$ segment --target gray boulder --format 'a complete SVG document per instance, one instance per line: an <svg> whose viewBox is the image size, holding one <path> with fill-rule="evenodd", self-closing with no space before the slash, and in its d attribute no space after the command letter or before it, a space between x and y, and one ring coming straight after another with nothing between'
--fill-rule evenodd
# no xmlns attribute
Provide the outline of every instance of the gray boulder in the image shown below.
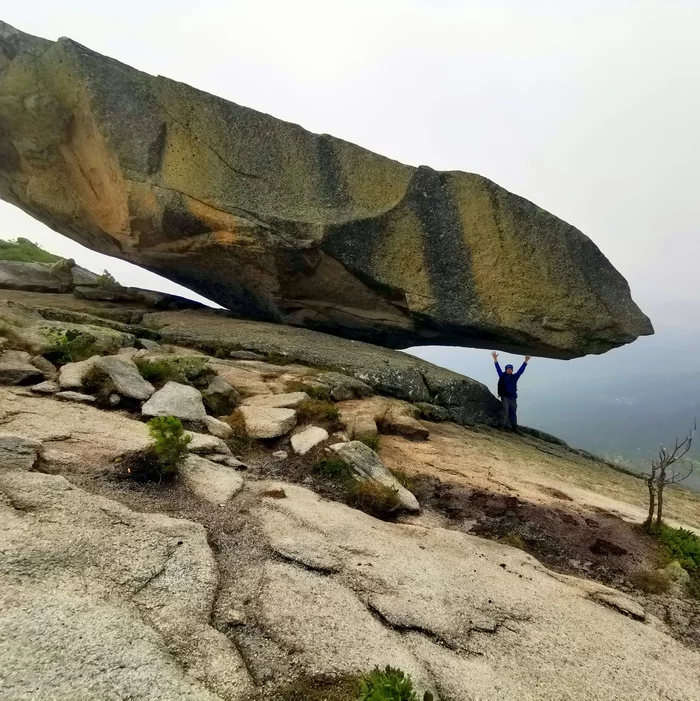
<svg viewBox="0 0 700 701"><path fill-rule="evenodd" d="M186 458L179 469L179 474L187 487L198 497L214 504L223 505L242 489L244 481L239 472L232 468L192 454Z"/></svg>
<svg viewBox="0 0 700 701"><path fill-rule="evenodd" d="M85 380L91 371L100 356L93 356L87 360L71 363L67 363L60 368L58 380L61 389L66 390L83 389Z"/></svg>
<svg viewBox="0 0 700 701"><path fill-rule="evenodd" d="M35 465L41 452L41 442L37 440L11 434L0 433L0 470L31 470Z"/></svg>
<svg viewBox="0 0 700 701"><path fill-rule="evenodd" d="M0 289L7 289L51 293L58 293L67 291L69 285L51 272L50 265L41 263L17 262L0 260Z"/></svg>
<svg viewBox="0 0 700 701"><path fill-rule="evenodd" d="M40 382L44 379L44 373L32 364L30 354L22 351L16 351L8 350L0 353L0 384L13 385L25 385Z"/></svg>
<svg viewBox="0 0 700 701"><path fill-rule="evenodd" d="M56 378L58 374L58 370L53 363L42 356L39 355L32 358L30 362L33 365L43 373L45 379L52 380Z"/></svg>
<svg viewBox="0 0 700 701"><path fill-rule="evenodd" d="M237 391L227 382L221 377L217 375L211 381L207 387L202 393L204 404L211 413L216 416L224 416L230 414L233 410L240 402L241 398Z"/></svg>
<svg viewBox="0 0 700 701"><path fill-rule="evenodd" d="M350 441L348 442L335 444L330 447L352 470L359 479L366 481L373 481L396 491L400 502L400 508L412 512L420 512L420 506L417 499L411 492L404 488L382 462L374 451L360 441Z"/></svg>
<svg viewBox="0 0 700 701"><path fill-rule="evenodd" d="M69 401L84 404L94 404L96 400L95 396L68 390L70 391L64 391L58 392L53 396L57 399L64 401Z"/></svg>
<svg viewBox="0 0 700 701"><path fill-rule="evenodd" d="M140 401L148 399L155 392L155 388L141 376L135 363L129 357L121 356L106 356L98 358L93 364L92 375L98 380L102 378L108 380L116 393L124 397Z"/></svg>
<svg viewBox="0 0 700 701"><path fill-rule="evenodd" d="M294 452L300 455L304 455L319 444L328 439L329 435L327 431L320 427L311 426L291 436L291 444Z"/></svg>
<svg viewBox="0 0 700 701"><path fill-rule="evenodd" d="M332 398L337 401L343 401L355 398L363 398L372 395L373 391L372 387L362 381L350 376L335 372L326 372L318 375L316 379L330 388L330 393Z"/></svg>
<svg viewBox="0 0 700 701"><path fill-rule="evenodd" d="M155 392L144 404L141 410L144 416L174 416L183 420L203 421L207 415L202 400L202 396L196 388L171 381L161 389Z"/></svg>
<svg viewBox="0 0 700 701"><path fill-rule="evenodd" d="M261 406L243 406L238 409L243 417L247 436L258 439L269 439L278 437L287 434L296 424L296 412L292 409Z"/></svg>
<svg viewBox="0 0 700 701"><path fill-rule="evenodd" d="M651 323L632 300L627 282L586 235L545 210L478 174L405 165L329 135L315 135L298 126L224 100L166 78L145 74L91 51L66 37L50 43L2 24L3 77L0 86L0 120L3 130L0 196L54 228L103 253L123 258L188 286L240 315L312 328L396 348L430 344L484 347L562 358L601 353L652 332ZM98 177L95 163L109 164L109 176ZM78 292L92 296L103 288L78 286Z"/></svg>
<svg viewBox="0 0 700 701"><path fill-rule="evenodd" d="M231 451L223 440L213 435L204 434L196 432L187 432L191 438L188 448L190 453L203 455L212 454L231 455Z"/></svg>
<svg viewBox="0 0 700 701"><path fill-rule="evenodd" d="M60 387L57 382L49 380L40 383L36 385L31 386L31 391L40 394L45 394L47 395L54 394L59 391L60 391Z"/></svg>
<svg viewBox="0 0 700 701"><path fill-rule="evenodd" d="M297 406L303 402L309 400L309 395L305 392L293 392L287 393L268 395L260 395L247 398L243 401L243 406L254 406L280 408L292 408Z"/></svg>

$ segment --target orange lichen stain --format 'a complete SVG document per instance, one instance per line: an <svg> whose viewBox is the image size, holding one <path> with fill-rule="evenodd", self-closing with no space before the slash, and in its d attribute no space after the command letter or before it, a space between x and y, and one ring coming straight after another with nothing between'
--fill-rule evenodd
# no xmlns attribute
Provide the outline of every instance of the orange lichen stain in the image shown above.
<svg viewBox="0 0 700 701"><path fill-rule="evenodd" d="M120 243L128 245L132 237L129 219L127 187L115 157L109 151L102 136L91 117L81 112L71 121L69 141L58 146L69 176L87 215L97 227L114 238Z"/></svg>

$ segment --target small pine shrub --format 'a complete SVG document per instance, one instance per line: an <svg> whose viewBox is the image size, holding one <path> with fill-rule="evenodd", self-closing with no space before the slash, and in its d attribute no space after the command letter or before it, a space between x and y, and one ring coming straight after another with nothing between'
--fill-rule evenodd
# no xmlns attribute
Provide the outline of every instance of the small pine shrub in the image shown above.
<svg viewBox="0 0 700 701"><path fill-rule="evenodd" d="M326 401L330 401L330 388L322 385L315 385L296 380L290 380L285 383L285 389L289 392L304 392L308 394L311 399Z"/></svg>
<svg viewBox="0 0 700 701"><path fill-rule="evenodd" d="M155 442L154 449L164 470L176 469L178 465L187 454L189 444L191 440L191 436L185 432L181 422L178 418L171 416L160 416L151 418L148 423L149 433Z"/></svg>
<svg viewBox="0 0 700 701"><path fill-rule="evenodd" d="M378 453L380 446L380 436L377 434L370 434L356 437L356 440L358 440L366 445L374 451Z"/></svg>
<svg viewBox="0 0 700 701"><path fill-rule="evenodd" d="M667 576L662 572L651 570L640 570L633 574L630 578L632 585L646 594L660 594L668 592L670 588L670 582Z"/></svg>
<svg viewBox="0 0 700 701"><path fill-rule="evenodd" d="M390 516L397 510L400 505L400 500L396 489L368 480L370 481L356 481L351 487L349 491L349 504L377 518L386 518Z"/></svg>
<svg viewBox="0 0 700 701"><path fill-rule="evenodd" d="M360 680L358 701L419 701L413 687L412 679L402 671L388 666L383 669L377 667Z"/></svg>
<svg viewBox="0 0 700 701"><path fill-rule="evenodd" d="M314 472L322 476L334 479L348 476L349 472L346 463L340 458L334 455L330 455L321 459L315 463L312 468Z"/></svg>
<svg viewBox="0 0 700 701"><path fill-rule="evenodd" d="M153 417L148 423L149 433L154 440L153 444L144 450L135 452L126 456L122 463L128 477L141 482L170 480L176 475L179 464L186 457L191 436L185 433L181 421L173 416Z"/></svg>
<svg viewBox="0 0 700 701"><path fill-rule="evenodd" d="M298 418L301 423L306 423L324 421L334 423L338 421L340 414L339 409L330 401L314 399L309 399L301 402L296 408Z"/></svg>
<svg viewBox="0 0 700 701"><path fill-rule="evenodd" d="M84 360L95 354L96 337L87 332L76 329L58 330L60 329L51 329L48 334L50 346L48 350L44 353L45 357L55 363L62 364Z"/></svg>

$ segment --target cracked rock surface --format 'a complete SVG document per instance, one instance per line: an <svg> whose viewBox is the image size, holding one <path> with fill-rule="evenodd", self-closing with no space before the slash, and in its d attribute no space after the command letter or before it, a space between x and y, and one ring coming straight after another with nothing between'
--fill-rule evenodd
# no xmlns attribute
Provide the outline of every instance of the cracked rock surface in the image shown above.
<svg viewBox="0 0 700 701"><path fill-rule="evenodd" d="M219 579L216 566L202 525L157 514L141 514L72 486L64 477L28 472L8 471L0 473L0 520L3 536L0 542L0 623L5 644L0 647L3 697L15 699L46 698L160 698L205 701L243 699L253 686L233 644L223 635L209 626L209 615Z"/></svg>
<svg viewBox="0 0 700 701"><path fill-rule="evenodd" d="M420 687L434 689L440 699L597 699L601 700L654 698L691 699L698 693L700 655L671 640L654 620L642 622L622 613L625 608L636 613L637 606L623 595L598 584L552 573L524 552L453 531L384 523L340 504L328 502L302 488L285 485L287 499L266 499L256 514L273 549L287 564L267 563L260 574L259 604L263 630L290 650L309 671L329 673L388 663L410 670Z"/></svg>

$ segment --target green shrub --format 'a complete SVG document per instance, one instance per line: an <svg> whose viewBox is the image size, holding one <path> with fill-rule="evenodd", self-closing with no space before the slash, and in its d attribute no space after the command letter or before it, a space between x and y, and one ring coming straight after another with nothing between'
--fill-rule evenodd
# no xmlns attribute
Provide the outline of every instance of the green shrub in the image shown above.
<svg viewBox="0 0 700 701"><path fill-rule="evenodd" d="M345 462L340 458L334 455L330 455L321 459L315 463L312 468L314 472L328 478L334 478L345 477L349 475L349 471Z"/></svg>
<svg viewBox="0 0 700 701"><path fill-rule="evenodd" d="M315 385L296 380L290 380L285 383L285 387L288 392L304 392L308 394L311 399L328 401L330 398L330 388L322 385Z"/></svg>
<svg viewBox="0 0 700 701"><path fill-rule="evenodd" d="M413 688L413 684L409 676L400 670L388 666L384 669L376 668L360 679L358 701L419 701Z"/></svg>
<svg viewBox="0 0 700 701"><path fill-rule="evenodd" d="M58 256L54 255L44 250L36 244L25 238L20 237L15 240L4 241L0 240L0 260L22 262L54 263L62 259Z"/></svg>
<svg viewBox="0 0 700 701"><path fill-rule="evenodd" d="M144 358L136 359L136 364L142 377L156 386L161 387L170 381L186 384L193 385L204 377L212 373L207 367L208 358L200 356L176 356L178 357L152 359Z"/></svg>
<svg viewBox="0 0 700 701"><path fill-rule="evenodd" d="M392 515L400 505L400 500L398 496L398 491L394 488L386 486L371 480L367 481L357 481L350 487L348 500L351 505L369 514L378 518L386 518Z"/></svg>
<svg viewBox="0 0 700 701"><path fill-rule="evenodd" d="M49 349L44 353L45 357L50 360L57 363L62 364L84 360L95 354L96 337L87 332L75 329L60 330L58 329L51 329L48 333L48 338L50 345Z"/></svg>
<svg viewBox="0 0 700 701"><path fill-rule="evenodd" d="M102 273L96 278L95 283L98 285L108 287L122 287L113 276L105 268Z"/></svg>
<svg viewBox="0 0 700 701"><path fill-rule="evenodd" d="M380 445L380 438L379 434L367 434L369 435L359 436L355 438L355 439L363 443L373 450L373 451L378 452Z"/></svg>
<svg viewBox="0 0 700 701"><path fill-rule="evenodd" d="M668 592L670 588L670 582L668 577L662 572L651 570L641 570L634 573L630 579L631 583L638 589L647 594L660 594Z"/></svg>
<svg viewBox="0 0 700 701"><path fill-rule="evenodd" d="M174 470L187 454L189 444L191 440L191 436L185 432L180 420L173 416L160 416L151 418L148 423L149 433L155 442L154 448L164 472Z"/></svg>
<svg viewBox="0 0 700 701"><path fill-rule="evenodd" d="M663 523L659 526L654 526L650 529L650 533L658 538L664 546L665 553L669 561L677 560L683 568L693 575L700 576L700 538L690 531L682 528L674 528Z"/></svg>
<svg viewBox="0 0 700 701"><path fill-rule="evenodd" d="M339 419L340 413L336 405L329 401L313 399L303 401L295 407L297 411L298 420L302 423L307 422L326 421L334 423Z"/></svg>
<svg viewBox="0 0 700 701"><path fill-rule="evenodd" d="M144 450L134 452L128 455L121 461L128 477L141 482L150 481L160 481L172 479L177 473L178 466L186 456L191 436L185 433L181 421L173 416L153 417L148 423L149 433L154 440L153 444Z"/></svg>

